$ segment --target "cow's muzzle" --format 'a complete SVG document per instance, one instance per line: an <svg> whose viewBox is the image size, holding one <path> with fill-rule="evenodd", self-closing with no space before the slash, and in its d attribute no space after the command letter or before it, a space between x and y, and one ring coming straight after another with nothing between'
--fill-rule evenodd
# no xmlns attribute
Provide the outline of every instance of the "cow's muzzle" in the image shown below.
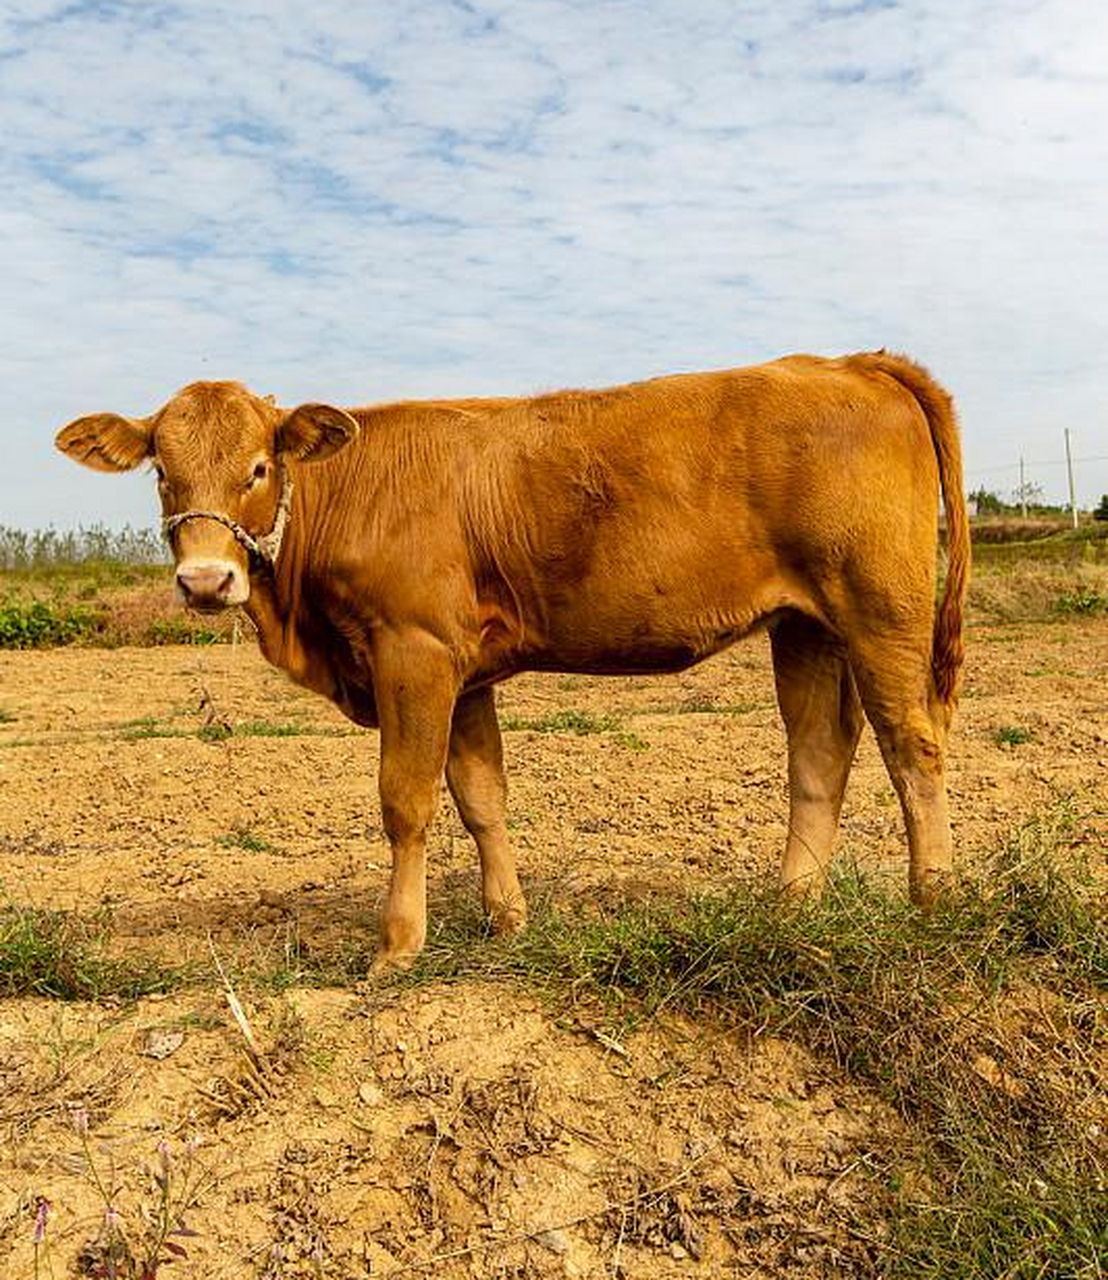
<svg viewBox="0 0 1108 1280"><path fill-rule="evenodd" d="M204 612L217 612L245 601L249 594L249 589L245 575L236 565L226 561L192 561L179 564L176 574L176 581L184 602L188 607Z"/></svg>

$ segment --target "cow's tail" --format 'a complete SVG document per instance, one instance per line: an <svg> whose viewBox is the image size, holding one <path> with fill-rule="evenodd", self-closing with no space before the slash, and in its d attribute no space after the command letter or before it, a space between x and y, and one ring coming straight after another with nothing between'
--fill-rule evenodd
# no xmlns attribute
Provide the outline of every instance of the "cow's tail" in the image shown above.
<svg viewBox="0 0 1108 1280"><path fill-rule="evenodd" d="M932 647L932 672L935 690L949 720L957 698L960 673L964 658L963 624L965 600L969 581L971 556L969 523L964 494L962 464L957 418L952 399L924 368L909 359L883 352L867 357L867 363L901 383L915 398L926 416L937 461L946 522L947 544L947 571L944 590L935 618Z"/></svg>

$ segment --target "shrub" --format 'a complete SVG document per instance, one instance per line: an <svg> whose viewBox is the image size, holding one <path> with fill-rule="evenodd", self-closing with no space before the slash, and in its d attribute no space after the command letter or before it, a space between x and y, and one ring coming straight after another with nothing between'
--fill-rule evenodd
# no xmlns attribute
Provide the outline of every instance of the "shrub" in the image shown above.
<svg viewBox="0 0 1108 1280"><path fill-rule="evenodd" d="M95 633L102 628L102 616L87 606L54 605L40 600L27 601L9 600L0 605L0 649L31 649L69 644Z"/></svg>

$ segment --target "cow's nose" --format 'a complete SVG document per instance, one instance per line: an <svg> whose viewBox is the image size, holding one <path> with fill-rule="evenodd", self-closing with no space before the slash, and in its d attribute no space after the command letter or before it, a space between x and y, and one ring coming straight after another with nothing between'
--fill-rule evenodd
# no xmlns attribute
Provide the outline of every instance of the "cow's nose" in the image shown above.
<svg viewBox="0 0 1108 1280"><path fill-rule="evenodd" d="M186 604L193 608L206 609L217 609L226 607L234 582L234 569L225 564L205 564L183 564L177 571L176 580Z"/></svg>

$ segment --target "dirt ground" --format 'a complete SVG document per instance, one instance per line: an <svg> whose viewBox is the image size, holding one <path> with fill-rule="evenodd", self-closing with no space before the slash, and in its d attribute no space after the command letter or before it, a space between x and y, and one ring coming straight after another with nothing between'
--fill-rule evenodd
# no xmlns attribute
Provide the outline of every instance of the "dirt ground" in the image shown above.
<svg viewBox="0 0 1108 1280"><path fill-rule="evenodd" d="M263 1081L245 1071L242 1033L213 985L119 1007L11 999L0 1006L0 1273L15 1278L68 1273L103 1224L105 1187L132 1233L160 1201L150 1168L190 1207L173 1276L687 1277L852 1274L872 1242L859 1238L850 1208L873 1191L870 1154L897 1121L872 1097L789 1044L668 1017L628 1035L553 1010L502 984L465 983L398 994L312 988L249 1000L248 1016L288 1064ZM203 961L245 946L261 957L369 933L388 869L375 801L376 735L355 730L324 702L296 689L246 645L213 649L79 650L0 654L0 901L86 912L110 906L117 943L167 961ZM775 708L767 642L758 637L686 674L644 680L522 677L501 689L514 835L524 884L572 913L582 901L711 888L775 865L786 831L784 739ZM995 848L1020 822L1071 794L1103 837L1108 821L1108 620L975 629L949 769L956 850L965 861ZM847 790L841 844L859 863L906 874L901 814L868 732ZM431 905L478 890L472 845L447 802L430 839ZM46 1244L33 1256L34 1205L51 1202Z"/></svg>

